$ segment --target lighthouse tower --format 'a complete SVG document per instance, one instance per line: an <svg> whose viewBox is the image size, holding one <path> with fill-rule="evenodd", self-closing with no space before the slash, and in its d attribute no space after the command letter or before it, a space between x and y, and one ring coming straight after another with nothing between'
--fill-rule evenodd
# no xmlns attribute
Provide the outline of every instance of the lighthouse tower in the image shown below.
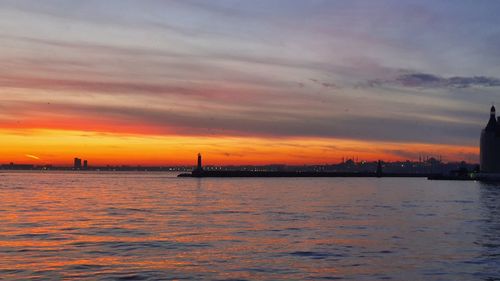
<svg viewBox="0 0 500 281"><path fill-rule="evenodd" d="M197 175L202 174L203 170L202 163L202 157L200 153L198 153L197 161L197 165L195 169L194 169L192 173Z"/></svg>
<svg viewBox="0 0 500 281"><path fill-rule="evenodd" d="M200 153L198 153L197 164L197 168L196 168L198 171L202 171L203 170L202 165L202 158Z"/></svg>

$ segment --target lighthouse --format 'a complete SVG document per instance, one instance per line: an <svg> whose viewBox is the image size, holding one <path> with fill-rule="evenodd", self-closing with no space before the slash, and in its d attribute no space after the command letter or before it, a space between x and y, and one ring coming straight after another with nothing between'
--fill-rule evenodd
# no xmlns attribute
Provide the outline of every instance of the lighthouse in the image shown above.
<svg viewBox="0 0 500 281"><path fill-rule="evenodd" d="M201 174L203 171L202 162L202 158L201 153L198 153L197 160L197 165L195 169L193 170L193 174Z"/></svg>
<svg viewBox="0 0 500 281"><path fill-rule="evenodd" d="M201 171L203 170L202 167L202 157L200 153L198 153L197 164L197 168L196 168L197 170Z"/></svg>

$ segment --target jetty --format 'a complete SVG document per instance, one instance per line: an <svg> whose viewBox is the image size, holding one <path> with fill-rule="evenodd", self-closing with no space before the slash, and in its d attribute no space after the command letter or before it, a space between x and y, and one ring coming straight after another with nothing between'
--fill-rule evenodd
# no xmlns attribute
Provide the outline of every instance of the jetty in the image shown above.
<svg viewBox="0 0 500 281"><path fill-rule="evenodd" d="M207 178L213 177L224 178L261 177L271 178L274 177L278 178L291 177L337 177L352 178L356 177L361 178L375 178L390 177L394 178L398 177L415 178L427 178L433 176L438 176L435 174L395 173L378 173L344 172L317 172L295 171L202 171L196 169L192 172L179 174L178 177L184 177Z"/></svg>

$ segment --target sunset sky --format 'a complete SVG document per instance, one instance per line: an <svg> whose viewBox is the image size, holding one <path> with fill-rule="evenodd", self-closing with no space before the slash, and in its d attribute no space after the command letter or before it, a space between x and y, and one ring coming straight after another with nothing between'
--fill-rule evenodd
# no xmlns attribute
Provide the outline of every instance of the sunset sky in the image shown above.
<svg viewBox="0 0 500 281"><path fill-rule="evenodd" d="M32 0L1 0L0 6L0 162L71 165L73 157L86 158L92 164L126 164L159 165L193 164L197 153L202 152L207 164L265 164L269 163L310 164L338 163L342 157L354 156L368 160L418 159L419 155L442 155L445 160L477 161L479 135L487 120L492 102L500 104L500 1L415 1L247 0L105 0Z"/></svg>

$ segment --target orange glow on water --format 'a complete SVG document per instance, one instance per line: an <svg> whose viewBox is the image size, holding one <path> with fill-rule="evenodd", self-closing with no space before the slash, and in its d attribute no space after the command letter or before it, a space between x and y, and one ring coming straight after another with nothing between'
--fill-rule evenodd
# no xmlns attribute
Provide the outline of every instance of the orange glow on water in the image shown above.
<svg viewBox="0 0 500 281"><path fill-rule="evenodd" d="M477 210L484 208L480 192L495 190L475 188L480 183L470 182L464 185L438 181L439 190L446 188L449 192L436 192L436 182L423 179L354 179L350 178L292 179L199 179L177 178L173 175L139 173L11 172L2 174L0 196L5 214L0 222L2 231L0 269L6 279L23 280L37 273L48 279L53 276L69 278L115 276L138 274L158 276L201 275L214 277L201 279L302 280L309 279L318 280L326 276L358 280L365 276L400 274L401 270L414 270L415 260L426 263L421 267L427 268L436 261L470 258L485 247L476 243L479 232L466 235L459 231L451 233L453 240L441 234L462 222L464 212L467 217L477 217ZM480 198L464 211L463 201L449 200L450 196L464 200ZM463 250L458 258L447 251L450 247ZM477 226L470 226L471 231L482 231ZM436 243L428 245L428 240L436 237ZM435 202L441 202L445 206L434 206ZM388 272L393 264L396 270Z"/></svg>

